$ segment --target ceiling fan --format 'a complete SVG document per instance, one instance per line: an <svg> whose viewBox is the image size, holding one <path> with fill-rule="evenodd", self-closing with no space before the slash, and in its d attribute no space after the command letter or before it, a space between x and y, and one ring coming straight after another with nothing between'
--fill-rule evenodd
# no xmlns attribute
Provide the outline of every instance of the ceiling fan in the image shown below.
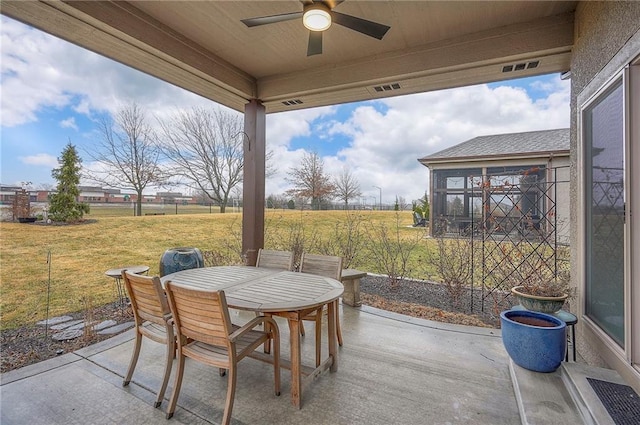
<svg viewBox="0 0 640 425"><path fill-rule="evenodd" d="M345 0L300 0L303 5L303 11L260 17L246 19L240 20L248 27L252 27L280 22L302 18L303 24L309 31L309 38L307 56L317 55L322 53L322 32L326 30L331 26L332 22L377 39L380 41L391 27L385 25L357 17L337 12L332 10Z"/></svg>

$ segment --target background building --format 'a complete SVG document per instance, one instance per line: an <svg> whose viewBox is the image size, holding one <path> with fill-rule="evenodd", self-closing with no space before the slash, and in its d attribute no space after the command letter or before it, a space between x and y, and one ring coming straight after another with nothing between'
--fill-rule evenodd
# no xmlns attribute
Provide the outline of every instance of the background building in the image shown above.
<svg viewBox="0 0 640 425"><path fill-rule="evenodd" d="M486 232L501 234L514 234L524 237L558 238L561 243L569 243L569 203L558 201L569 197L569 157L570 134L569 129L558 129L477 137L418 160L430 169L429 192L431 208L430 223L431 236L443 234L470 235Z"/></svg>

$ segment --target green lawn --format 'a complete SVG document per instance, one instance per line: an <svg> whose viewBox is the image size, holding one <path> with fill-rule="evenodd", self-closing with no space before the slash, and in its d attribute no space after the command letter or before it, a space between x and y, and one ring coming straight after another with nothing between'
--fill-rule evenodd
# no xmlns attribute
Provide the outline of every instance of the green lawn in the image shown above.
<svg viewBox="0 0 640 425"><path fill-rule="evenodd" d="M204 251L215 251L219 260L229 263L239 262L241 213L208 214L208 206L203 214L176 214L174 206L174 214L134 217L128 214L121 216L108 216L100 209L94 209L87 217L91 223L68 226L46 226L1 222L0 227L1 328L12 328L44 318L47 304L47 290L50 271L50 316L82 309L81 298L90 297L94 306L113 301L116 297L113 280L104 274L107 269L134 264L150 265L150 274L158 274L158 259L167 248L182 246L195 246ZM341 211L296 211L268 210L266 214L265 246L276 249L292 249L296 246L310 252L336 252L353 233L345 233L345 222L360 229L358 253L351 266L375 273L385 273L384 267L368 254L367 244L376 242L379 226L384 225L402 239L419 238L424 235L424 229L411 227L412 217L409 211L399 213L400 221L397 227L395 213L384 211L359 211L348 213ZM411 277L428 278L433 274L425 264L424 257L431 241L423 239L412 252L408 264ZM47 264L47 255L51 252L51 263Z"/></svg>

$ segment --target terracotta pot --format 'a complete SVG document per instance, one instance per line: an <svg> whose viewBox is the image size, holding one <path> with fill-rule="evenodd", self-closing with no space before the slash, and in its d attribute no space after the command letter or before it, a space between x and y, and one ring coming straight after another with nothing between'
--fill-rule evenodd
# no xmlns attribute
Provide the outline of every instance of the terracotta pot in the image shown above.
<svg viewBox="0 0 640 425"><path fill-rule="evenodd" d="M568 297L567 293L561 296L555 297L540 296L532 295L522 292L522 286L516 286L511 289L512 293L521 305L528 310L551 314L560 310Z"/></svg>

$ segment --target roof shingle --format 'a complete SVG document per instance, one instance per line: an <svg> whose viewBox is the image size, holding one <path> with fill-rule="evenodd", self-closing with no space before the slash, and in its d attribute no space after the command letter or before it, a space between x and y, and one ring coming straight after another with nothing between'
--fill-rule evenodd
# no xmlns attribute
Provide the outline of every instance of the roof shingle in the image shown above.
<svg viewBox="0 0 640 425"><path fill-rule="evenodd" d="M455 159L498 156L556 152L561 151L568 151L570 147L570 133L568 128L560 129L493 135L480 136L419 159L420 162L440 161L446 159Z"/></svg>

